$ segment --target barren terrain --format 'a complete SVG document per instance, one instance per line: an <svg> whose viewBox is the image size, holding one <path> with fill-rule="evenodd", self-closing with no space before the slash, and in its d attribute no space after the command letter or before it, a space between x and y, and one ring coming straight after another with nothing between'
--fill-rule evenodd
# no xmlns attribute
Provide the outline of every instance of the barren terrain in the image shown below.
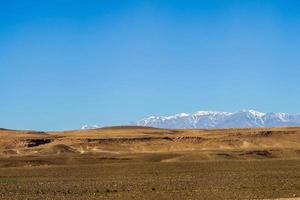
<svg viewBox="0 0 300 200"><path fill-rule="evenodd" d="M268 199L300 197L300 127L261 129L223 129L207 130L193 129L173 130L144 127L136 127L120 126L89 130L53 132L19 131L0 129L0 199L128 199Z"/></svg>

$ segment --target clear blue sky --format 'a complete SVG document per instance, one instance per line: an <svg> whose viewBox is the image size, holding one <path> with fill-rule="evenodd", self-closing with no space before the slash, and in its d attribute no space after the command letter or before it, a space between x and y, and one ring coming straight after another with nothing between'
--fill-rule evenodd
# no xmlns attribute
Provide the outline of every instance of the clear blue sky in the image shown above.
<svg viewBox="0 0 300 200"><path fill-rule="evenodd" d="M184 0L180 1L152 0L147 1L77 0L12 0L8 1L0 0L0 127L19 129L59 130L77 128L85 124L113 125L126 124L149 115L163 115L201 110L235 111L251 108L266 112L277 112L300 113L300 0L267 0L244 0L194 1Z"/></svg>

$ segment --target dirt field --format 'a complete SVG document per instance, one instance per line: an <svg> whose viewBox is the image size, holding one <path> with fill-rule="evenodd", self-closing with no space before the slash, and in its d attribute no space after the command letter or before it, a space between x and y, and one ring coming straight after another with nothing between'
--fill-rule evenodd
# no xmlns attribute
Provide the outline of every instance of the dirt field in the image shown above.
<svg viewBox="0 0 300 200"><path fill-rule="evenodd" d="M114 127L109 128L85 131L51 132L16 131L6 130L0 130L0 199L6 200L17 199L131 199L246 199L270 199L300 197L300 128L248 129L200 130L170 130L134 127Z"/></svg>

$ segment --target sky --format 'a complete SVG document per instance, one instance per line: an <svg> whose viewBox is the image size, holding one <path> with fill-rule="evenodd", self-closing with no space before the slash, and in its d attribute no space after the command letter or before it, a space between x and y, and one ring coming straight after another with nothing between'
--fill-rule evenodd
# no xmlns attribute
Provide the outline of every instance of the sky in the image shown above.
<svg viewBox="0 0 300 200"><path fill-rule="evenodd" d="M151 0L147 1L139 0L42 0L0 0L0 127L15 129L56 130L76 129L85 124L96 124L103 126L127 124L150 115L167 115L183 112L192 112L200 110L237 111L244 109L254 109L264 112L277 112L300 113L300 1L296 0L206 0Z"/></svg>

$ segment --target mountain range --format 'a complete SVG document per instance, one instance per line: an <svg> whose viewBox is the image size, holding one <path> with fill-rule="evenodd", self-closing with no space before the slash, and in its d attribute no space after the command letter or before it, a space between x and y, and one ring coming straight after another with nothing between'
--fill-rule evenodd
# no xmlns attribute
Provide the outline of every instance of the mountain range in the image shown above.
<svg viewBox="0 0 300 200"><path fill-rule="evenodd" d="M143 126L147 126L161 128L247 128L264 127L287 126L300 126L300 114L274 113L264 113L253 110L242 110L238 112L227 112L205 111L199 111L192 113L181 113L169 116L151 116L138 121L133 125Z"/></svg>
<svg viewBox="0 0 300 200"><path fill-rule="evenodd" d="M80 129L85 130L92 129L96 129L101 127L97 125L85 125L80 128Z"/></svg>

